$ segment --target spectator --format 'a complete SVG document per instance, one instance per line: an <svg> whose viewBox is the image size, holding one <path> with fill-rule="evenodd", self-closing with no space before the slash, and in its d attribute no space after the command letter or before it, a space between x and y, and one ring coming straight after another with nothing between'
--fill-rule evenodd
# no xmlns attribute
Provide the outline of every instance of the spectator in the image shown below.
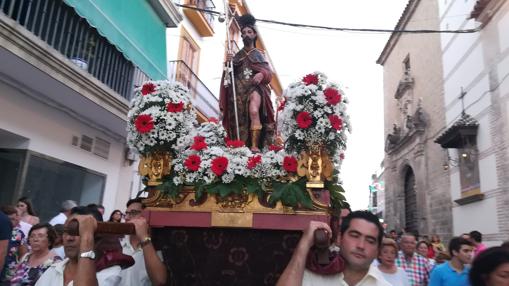
<svg viewBox="0 0 509 286"><path fill-rule="evenodd" d="M64 224L55 224L54 229L56 234L56 238L52 248L51 251L61 258L65 258L65 253L63 243Z"/></svg>
<svg viewBox="0 0 509 286"><path fill-rule="evenodd" d="M16 206L20 212L21 220L22 221L32 225L39 223L39 218L37 217L32 205L31 201L26 197L21 197L18 201Z"/></svg>
<svg viewBox="0 0 509 286"><path fill-rule="evenodd" d="M411 286L426 286L429 280L429 276L431 269L430 265L426 258L416 253L416 239L414 235L410 233L404 233L401 238L401 249L398 254L396 261L396 266L403 268L406 272L410 280Z"/></svg>
<svg viewBox="0 0 509 286"><path fill-rule="evenodd" d="M431 243L433 247L436 254L438 254L438 252L445 252L446 250L444 245L441 241L439 236L435 234L431 236Z"/></svg>
<svg viewBox="0 0 509 286"><path fill-rule="evenodd" d="M11 223L8 217L1 211L0 212L0 265L0 269L4 269L5 259L7 255L8 245L11 238L12 232L12 228Z"/></svg>
<svg viewBox="0 0 509 286"><path fill-rule="evenodd" d="M509 249L501 247L493 247L484 251L476 257L474 259L470 273L469 278L472 286L505 286L509 285Z"/></svg>
<svg viewBox="0 0 509 286"><path fill-rule="evenodd" d="M389 238L392 239L396 242L398 238L398 236L396 230L392 229L389 233Z"/></svg>
<svg viewBox="0 0 509 286"><path fill-rule="evenodd" d="M107 255L100 251L96 251L95 246L102 241L93 235L97 226L97 221L101 219L100 213L95 210L85 207L75 207L70 215L66 223L66 227L71 221L76 220L79 225L79 235L75 236L64 232L63 239L65 253L67 258L50 266L37 282L35 286L58 285L66 285L83 286L96 285L113 286L120 285L120 276L121 266L117 265L110 266L99 269L96 268L96 263L103 261Z"/></svg>
<svg viewBox="0 0 509 286"><path fill-rule="evenodd" d="M67 200L63 202L62 201L60 213L54 217L49 221L50 224L54 226L57 224L65 224L66 220L70 216L71 212L72 209L77 206L76 202L72 200Z"/></svg>
<svg viewBox="0 0 509 286"><path fill-rule="evenodd" d="M142 212L145 207L141 198L136 198L128 201L126 205L125 220L129 223L135 224L136 235L125 236L121 241L123 253L132 256L135 262L133 267L121 271L122 281L122 285L165 285L167 278L167 271L165 266L162 261L162 256L161 252L156 251L151 241L149 227L146 221L142 216Z"/></svg>
<svg viewBox="0 0 509 286"><path fill-rule="evenodd" d="M483 251L487 248L486 247L482 242L482 234L478 231L474 231L476 230L469 232L470 240L474 246L474 257L478 255Z"/></svg>
<svg viewBox="0 0 509 286"><path fill-rule="evenodd" d="M434 267L436 262L435 261L433 258L429 258L429 256L434 257L434 251L432 256L430 253L430 248L432 248L432 246L425 241L423 240L422 240L417 243L417 248L416 246L417 253L424 257L427 260L431 267L431 269Z"/></svg>
<svg viewBox="0 0 509 286"><path fill-rule="evenodd" d="M377 217L368 211L354 211L343 219L340 231L341 247L341 253L346 262L344 272L331 275L322 275L316 274L305 269L306 260L310 249L313 244L314 231L318 229L323 229L331 235L331 229L326 223L314 221L311 222L304 232L289 263L278 281L277 285L282 286L307 285L356 285L360 286L373 285L384 286L390 284L384 280L380 272L372 264L373 260L377 257L384 233L384 231Z"/></svg>
<svg viewBox="0 0 509 286"><path fill-rule="evenodd" d="M31 247L31 251L23 257L18 265L17 265L14 276L10 280L12 286L33 286L44 272L52 264L61 260L61 258L57 256L52 252L50 251L56 239L56 233L52 226L48 223L43 224L39 223L32 227L29 233L28 240Z"/></svg>
<svg viewBox="0 0 509 286"><path fill-rule="evenodd" d="M392 239L388 238L383 238L382 244L378 258L379 263L378 268L387 282L394 286L409 286L410 282L406 273L403 269L396 266L395 261L398 251L398 247L396 242Z"/></svg>
<svg viewBox="0 0 509 286"><path fill-rule="evenodd" d="M120 223L123 215L121 211L117 209L112 212L108 221L111 222L116 222Z"/></svg>
<svg viewBox="0 0 509 286"><path fill-rule="evenodd" d="M471 242L460 237L453 237L449 244L449 252L452 257L450 261L437 266L431 273L429 286L446 286L450 285L461 286L469 286L468 277L470 269L468 265L471 263L473 246Z"/></svg>
<svg viewBox="0 0 509 286"><path fill-rule="evenodd" d="M8 244L8 249L7 254L5 258L5 262L0 279L1 283L9 283L10 279L14 276L16 267L20 260L27 252L26 242L26 238L19 225L20 219L18 214L18 210L13 206L2 206L1 211L7 215L8 215L12 229L10 240Z"/></svg>
<svg viewBox="0 0 509 286"><path fill-rule="evenodd" d="M102 216L104 216L104 210L105 212L104 206L99 204L92 203L87 205L88 208L93 208L97 209Z"/></svg>
<svg viewBox="0 0 509 286"><path fill-rule="evenodd" d="M469 233L464 233L460 236L463 238L467 240L470 240L471 239Z"/></svg>
<svg viewBox="0 0 509 286"><path fill-rule="evenodd" d="M341 210L338 216L335 215L331 216L331 220L330 222L332 233L331 242L332 242L331 246L331 250L336 252L340 250L339 240L337 239L341 225L343 219L352 212L349 205L348 206L342 209Z"/></svg>

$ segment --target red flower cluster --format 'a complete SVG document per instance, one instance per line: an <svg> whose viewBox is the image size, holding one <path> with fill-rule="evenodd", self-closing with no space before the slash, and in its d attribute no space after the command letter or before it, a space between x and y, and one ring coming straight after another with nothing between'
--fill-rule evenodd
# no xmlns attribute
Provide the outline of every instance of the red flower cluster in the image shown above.
<svg viewBox="0 0 509 286"><path fill-rule="evenodd" d="M295 157L291 156L285 156L284 160L283 161L283 168L288 172L296 172L297 170L297 160Z"/></svg>
<svg viewBox="0 0 509 286"><path fill-rule="evenodd" d="M251 170L255 168L260 162L261 164L262 159L261 155L255 155L257 156L250 157L248 160L247 165L247 169Z"/></svg>
<svg viewBox="0 0 509 286"><path fill-rule="evenodd" d="M273 145L270 145L268 149L270 150L268 151L273 151L277 152L283 149L283 146L278 146L280 145L271 144Z"/></svg>
<svg viewBox="0 0 509 286"><path fill-rule="evenodd" d="M226 142L227 147L233 148L237 148L244 147L245 145L244 141L240 140L233 140L225 139L225 144Z"/></svg>
<svg viewBox="0 0 509 286"><path fill-rule="evenodd" d="M301 80L306 84L304 85L308 85L312 84L317 85L318 83L318 76L314 74L308 74Z"/></svg>
<svg viewBox="0 0 509 286"><path fill-rule="evenodd" d="M218 124L219 122L219 121L216 117L212 117L207 120L211 123L213 123Z"/></svg>
<svg viewBox="0 0 509 286"><path fill-rule="evenodd" d="M138 132L142 134L150 132L154 127L154 124L152 116L147 114L142 114L138 116L137 116L134 123L136 128Z"/></svg>
<svg viewBox="0 0 509 286"><path fill-rule="evenodd" d="M337 89L331 88L326 88L324 91L324 95L327 101L330 105L334 105L338 104L341 100L341 95Z"/></svg>
<svg viewBox="0 0 509 286"><path fill-rule="evenodd" d="M173 113L181 112L182 111L184 107L184 103L183 102L175 103L169 102L167 105L167 111Z"/></svg>
<svg viewBox="0 0 509 286"><path fill-rule="evenodd" d="M191 149L198 151L203 150L201 149L206 149L208 146L206 142L205 141L205 137L201 136L196 136L192 139L194 140L193 146L192 144Z"/></svg>
<svg viewBox="0 0 509 286"><path fill-rule="evenodd" d="M340 153L339 156L341 160L344 160L345 156L345 154L344 153Z"/></svg>
<svg viewBox="0 0 509 286"><path fill-rule="evenodd" d="M197 155L191 155L185 160L184 164L188 170L193 171L198 171L200 167L201 161L201 157Z"/></svg>
<svg viewBox="0 0 509 286"><path fill-rule="evenodd" d="M228 165L228 159L225 157L218 157L214 159L213 159L211 163L211 169L213 173L217 176L221 176L226 170Z"/></svg>
<svg viewBox="0 0 509 286"><path fill-rule="evenodd" d="M151 93L155 92L155 90L156 86L154 84L150 83L147 83L143 85L141 91L142 95L144 96Z"/></svg>
<svg viewBox="0 0 509 286"><path fill-rule="evenodd" d="M343 123L342 119L338 116L336 115L329 115L328 118L333 128L337 130L341 130L342 128Z"/></svg>
<svg viewBox="0 0 509 286"><path fill-rule="evenodd" d="M297 124L300 128L304 129L309 127L313 122L313 120L311 116L308 112L303 111L298 114L296 118Z"/></svg>

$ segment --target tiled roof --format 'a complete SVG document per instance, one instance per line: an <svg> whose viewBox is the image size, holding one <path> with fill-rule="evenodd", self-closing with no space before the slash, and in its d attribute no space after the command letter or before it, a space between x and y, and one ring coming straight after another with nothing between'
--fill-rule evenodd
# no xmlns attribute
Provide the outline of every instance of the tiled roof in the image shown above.
<svg viewBox="0 0 509 286"><path fill-rule="evenodd" d="M465 113L463 113L461 117L450 127L444 131L441 135L438 136L435 142L441 145L445 148L461 148L464 143L463 138L469 137L476 136L479 123L476 119Z"/></svg>

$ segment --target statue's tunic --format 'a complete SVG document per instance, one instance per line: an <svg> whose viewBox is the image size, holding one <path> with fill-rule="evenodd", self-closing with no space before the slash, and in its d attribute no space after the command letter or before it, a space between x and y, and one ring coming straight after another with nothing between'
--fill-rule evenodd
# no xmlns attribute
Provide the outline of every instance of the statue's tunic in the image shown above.
<svg viewBox="0 0 509 286"><path fill-rule="evenodd" d="M272 71L262 52L258 49L254 48L248 52L243 49L238 52L233 58L235 82L238 116L240 139L249 144L250 140L250 128L249 105L250 95L256 90L261 97L261 102L259 111L260 121L263 126L260 141L260 147L266 147L273 143L275 124L273 107L270 98L270 89L269 84L272 78ZM220 109L223 115L223 124L228 134L229 138L236 139L236 129L233 99L232 85L224 86L225 75L223 74L220 93ZM263 73L263 78L257 86L252 83L253 76L258 73Z"/></svg>

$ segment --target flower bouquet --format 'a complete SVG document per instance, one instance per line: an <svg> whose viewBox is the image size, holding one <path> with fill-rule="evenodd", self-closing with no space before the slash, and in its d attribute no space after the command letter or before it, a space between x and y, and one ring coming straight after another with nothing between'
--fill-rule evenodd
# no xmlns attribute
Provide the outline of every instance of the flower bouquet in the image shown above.
<svg viewBox="0 0 509 286"><path fill-rule="evenodd" d="M151 152L158 151L169 151L172 156L179 152L177 147L183 145L182 139L193 129L196 122L196 115L191 105L191 98L188 90L181 84L177 82L161 81L149 81L144 83L141 87L135 89L135 96L131 103L130 110L128 114L127 137L127 141L130 147L136 149L140 154L145 155Z"/></svg>

